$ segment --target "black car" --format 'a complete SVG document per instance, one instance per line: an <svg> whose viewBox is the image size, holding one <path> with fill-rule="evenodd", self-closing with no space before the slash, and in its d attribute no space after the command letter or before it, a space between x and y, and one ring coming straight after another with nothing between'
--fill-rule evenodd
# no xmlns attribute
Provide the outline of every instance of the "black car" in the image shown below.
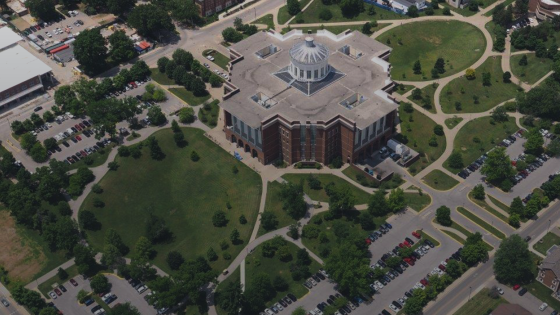
<svg viewBox="0 0 560 315"><path fill-rule="evenodd" d="M414 245L415 242L410 238L409 237L405 237L405 240L411 244L409 245Z"/></svg>
<svg viewBox="0 0 560 315"><path fill-rule="evenodd" d="M429 247L430 245L430 248L434 248L435 246L430 240L426 239L424 241L425 245L426 243Z"/></svg>
<svg viewBox="0 0 560 315"><path fill-rule="evenodd" d="M391 313L390 313L386 310L385 309L380 313L383 315L391 315Z"/></svg>
<svg viewBox="0 0 560 315"><path fill-rule="evenodd" d="M90 298L83 303L87 306L88 306L94 303L94 300Z"/></svg>
<svg viewBox="0 0 560 315"><path fill-rule="evenodd" d="M326 278L322 273L318 272L317 274L316 272L316 276L320 278L321 280L325 280Z"/></svg>
<svg viewBox="0 0 560 315"><path fill-rule="evenodd" d="M287 307L289 305L281 299L280 299L278 303L280 303L283 307Z"/></svg>
<svg viewBox="0 0 560 315"><path fill-rule="evenodd" d="M92 313L94 313L102 308L100 305L96 305L98 306L93 307L91 310Z"/></svg>
<svg viewBox="0 0 560 315"><path fill-rule="evenodd" d="M320 303L318 305L317 303L317 308L322 311L326 308Z"/></svg>
<svg viewBox="0 0 560 315"><path fill-rule="evenodd" d="M329 298L328 300L327 298L327 303L330 305L334 304L334 301Z"/></svg>
<svg viewBox="0 0 560 315"><path fill-rule="evenodd" d="M408 291L406 291L405 293L405 297L406 295L409 299L410 298L414 296Z"/></svg>
<svg viewBox="0 0 560 315"><path fill-rule="evenodd" d="M67 292L67 290L63 285L59 285L59 289L63 292Z"/></svg>
<svg viewBox="0 0 560 315"><path fill-rule="evenodd" d="M519 296L521 296L526 295L524 294L528 291L527 290L526 288L520 288L522 289L518 292Z"/></svg>
<svg viewBox="0 0 560 315"><path fill-rule="evenodd" d="M283 299L286 303L291 304L292 302L292 300L287 297L284 297Z"/></svg>
<svg viewBox="0 0 560 315"><path fill-rule="evenodd" d="M342 315L346 315L347 314L345 310L341 308L340 310L339 308L339 313Z"/></svg>
<svg viewBox="0 0 560 315"><path fill-rule="evenodd" d="M345 306L342 307L342 309L344 309L348 314L352 312L351 311L350 307L349 307L345 305Z"/></svg>
<svg viewBox="0 0 560 315"><path fill-rule="evenodd" d="M75 160L73 161L79 161L79 158L75 155L70 156Z"/></svg>
<svg viewBox="0 0 560 315"><path fill-rule="evenodd" d="M132 287L134 287L140 283L138 280L133 279L132 278L129 282Z"/></svg>
<svg viewBox="0 0 560 315"><path fill-rule="evenodd" d="M402 306L399 302L395 301L393 301L392 304L394 305L399 309L403 308L402 307Z"/></svg>
<svg viewBox="0 0 560 315"><path fill-rule="evenodd" d="M43 109L41 106L38 106L34 108L34 112L37 112Z"/></svg>
<svg viewBox="0 0 560 315"><path fill-rule="evenodd" d="M63 150L58 146L57 145L54 149L58 152L61 152Z"/></svg>
<svg viewBox="0 0 560 315"><path fill-rule="evenodd" d="M376 262L384 268L386 267L386 265L383 260L379 260Z"/></svg>
<svg viewBox="0 0 560 315"><path fill-rule="evenodd" d="M400 274L401 274L405 271L399 266L396 266L394 269Z"/></svg>
<svg viewBox="0 0 560 315"><path fill-rule="evenodd" d="M330 300L335 301L336 299L336 297L332 295L329 295L329 299L332 299Z"/></svg>
<svg viewBox="0 0 560 315"><path fill-rule="evenodd" d="M316 275L313 275L311 276L313 280L315 280L318 284L321 280Z"/></svg>
<svg viewBox="0 0 560 315"><path fill-rule="evenodd" d="M74 127L69 128L74 132L76 133L79 131Z"/></svg>

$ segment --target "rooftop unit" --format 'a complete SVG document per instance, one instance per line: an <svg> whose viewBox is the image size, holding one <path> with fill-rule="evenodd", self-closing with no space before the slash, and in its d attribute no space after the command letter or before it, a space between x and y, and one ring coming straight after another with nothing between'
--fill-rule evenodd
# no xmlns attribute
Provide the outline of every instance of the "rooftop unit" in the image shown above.
<svg viewBox="0 0 560 315"><path fill-rule="evenodd" d="M358 93L354 93L347 98L340 102L339 104L346 108L351 110L367 100L368 99L364 96Z"/></svg>
<svg viewBox="0 0 560 315"><path fill-rule="evenodd" d="M251 99L262 107L267 109L272 107L278 103L271 98L261 92L259 92L252 96L251 95Z"/></svg>
<svg viewBox="0 0 560 315"><path fill-rule="evenodd" d="M356 49L349 45L346 45L338 49L338 51L354 59L356 59L360 58L363 54L362 52Z"/></svg>

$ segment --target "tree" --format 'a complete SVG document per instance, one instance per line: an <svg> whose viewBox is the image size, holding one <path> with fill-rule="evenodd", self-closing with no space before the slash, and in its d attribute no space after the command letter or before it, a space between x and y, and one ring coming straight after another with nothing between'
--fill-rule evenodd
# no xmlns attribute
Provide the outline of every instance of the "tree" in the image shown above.
<svg viewBox="0 0 560 315"><path fill-rule="evenodd" d="M190 107L184 107L179 110L179 121L183 123L191 123L195 121L195 117L194 110Z"/></svg>
<svg viewBox="0 0 560 315"><path fill-rule="evenodd" d="M419 60L418 60L414 63L413 68L414 75L415 74L421 74L422 72L422 70L421 65Z"/></svg>
<svg viewBox="0 0 560 315"><path fill-rule="evenodd" d="M339 6L342 12L342 15L347 18L351 18L355 17L360 13L364 11L364 2L359 0L342 0L339 2Z"/></svg>
<svg viewBox="0 0 560 315"><path fill-rule="evenodd" d="M119 16L122 15L131 9L136 5L136 0L107 0L107 6L110 12L115 15Z"/></svg>
<svg viewBox="0 0 560 315"><path fill-rule="evenodd" d="M230 234L230 239L232 243L234 245L239 243L240 241L239 236L240 238L240 234L239 232L235 227Z"/></svg>
<svg viewBox="0 0 560 315"><path fill-rule="evenodd" d="M71 86L67 85L63 85L55 91L54 97L55 99L55 104L63 108L65 108L69 107L71 103L77 99L76 93L73 90Z"/></svg>
<svg viewBox="0 0 560 315"><path fill-rule="evenodd" d="M97 230L99 229L101 224L99 222L96 217L94 213L88 210L83 210L79 212L79 219L80 225L83 229L90 230Z"/></svg>
<svg viewBox="0 0 560 315"><path fill-rule="evenodd" d="M434 134L438 135L439 136L443 136L444 134L444 130L442 125L437 124L437 125L433 127L435 128L433 130Z"/></svg>
<svg viewBox="0 0 560 315"><path fill-rule="evenodd" d="M149 108L147 116L150 121L152 124L157 126L161 125L167 121L167 119L161 110L162 109L158 106L153 106Z"/></svg>
<svg viewBox="0 0 560 315"><path fill-rule="evenodd" d="M220 291L217 301L220 308L227 312L228 315L237 315L242 304L243 296L243 291L240 282L231 281L224 285L226 286Z"/></svg>
<svg viewBox="0 0 560 315"><path fill-rule="evenodd" d="M241 18L237 17L234 20L233 24L236 30L239 31L243 31L244 26L243 21Z"/></svg>
<svg viewBox="0 0 560 315"><path fill-rule="evenodd" d="M145 231L146 236L153 244L163 242L168 240L172 237L172 233L163 218L158 216L154 215L152 209L146 211L149 212L148 219L146 220Z"/></svg>
<svg viewBox="0 0 560 315"><path fill-rule="evenodd" d="M191 1L175 0L168 1L172 18L182 23L190 25L198 25L203 23L203 19L199 16L198 12L198 8L195 3Z"/></svg>
<svg viewBox="0 0 560 315"><path fill-rule="evenodd" d="M54 1L50 0L29 0L25 2L25 6L29 9L31 15L34 17L42 20L48 22L57 18L59 14L58 14L56 10Z"/></svg>
<svg viewBox="0 0 560 315"><path fill-rule="evenodd" d="M294 16L298 14L301 10L299 1L297 0L289 0L287 1L288 13L293 16Z"/></svg>
<svg viewBox="0 0 560 315"><path fill-rule="evenodd" d="M453 151L449 158L449 165L451 168L460 169L464 167L463 159L462 158L462 154L458 151Z"/></svg>
<svg viewBox="0 0 560 315"><path fill-rule="evenodd" d="M319 18L324 21L328 21L328 20L332 19L332 13L329 9L325 7L319 13ZM371 28L371 24L369 29L366 30L369 32ZM365 23L364 26L362 30L363 31L365 27Z"/></svg>
<svg viewBox="0 0 560 315"><path fill-rule="evenodd" d="M510 72L508 71L506 71L503 75L503 82L505 83L509 83L511 82L511 78L512 76Z"/></svg>
<svg viewBox="0 0 560 315"><path fill-rule="evenodd" d="M494 121L499 122L504 122L508 121L509 117L507 114L505 106L499 106L494 109L491 116Z"/></svg>
<svg viewBox="0 0 560 315"><path fill-rule="evenodd" d="M520 227L520 224L521 218L519 214L510 214L509 218L508 219L508 224L513 227L518 228Z"/></svg>
<svg viewBox="0 0 560 315"><path fill-rule="evenodd" d="M342 294L350 296L355 296L361 291L367 290L370 282L367 275L372 271L369 267L369 259L367 256L367 247L361 238L355 242L348 240L341 242L338 246L334 247L331 253L325 262L325 268L332 278L339 286L339 290Z"/></svg>
<svg viewBox="0 0 560 315"><path fill-rule="evenodd" d="M199 97L208 94L206 87L203 81L199 78L195 78L191 83L191 89L194 95Z"/></svg>
<svg viewBox="0 0 560 315"><path fill-rule="evenodd" d="M136 81L138 80L142 80L151 75L151 71L146 62L142 60L137 60L131 68L130 71L131 77L132 75L132 80Z"/></svg>
<svg viewBox="0 0 560 315"><path fill-rule="evenodd" d="M222 36L226 42L236 43L243 39L243 35L239 32L237 31L233 28L232 27L228 27L222 31Z"/></svg>
<svg viewBox="0 0 560 315"><path fill-rule="evenodd" d="M154 35L162 31L173 31L175 28L170 17L165 9L151 4L135 6L129 14L127 21L129 25L137 30L138 34L143 36Z"/></svg>
<svg viewBox="0 0 560 315"><path fill-rule="evenodd" d="M196 162L201 159L200 158L199 154L195 151L193 151L195 150L191 151L190 159L194 162Z"/></svg>
<svg viewBox="0 0 560 315"><path fill-rule="evenodd" d="M221 211L222 210L217 210L214 214L212 218L212 222L215 227L222 227L227 225L228 221L226 217L225 212Z"/></svg>
<svg viewBox="0 0 560 315"><path fill-rule="evenodd" d="M512 168L509 156L505 153L505 148L501 147L497 147L496 149L488 153L488 157L485 162L481 170L481 174L486 175L486 179L490 182L494 183L498 183L509 177L513 176L515 174L515 170Z"/></svg>
<svg viewBox="0 0 560 315"><path fill-rule="evenodd" d="M444 226L451 226L452 222L451 216L450 215L451 211L448 207L444 206L440 206L436 211L436 219L438 223Z"/></svg>
<svg viewBox="0 0 560 315"><path fill-rule="evenodd" d="M448 7L444 7L442 11L443 15L450 16L451 14L451 12L449 8Z"/></svg>
<svg viewBox="0 0 560 315"><path fill-rule="evenodd" d="M98 274L91 278L90 283L90 285L92 289L95 293L101 293L109 291L111 287L111 285L108 280L107 277L101 274Z"/></svg>
<svg viewBox="0 0 560 315"><path fill-rule="evenodd" d="M413 18L418 17L419 15L419 11L417 7L413 5L408 8L407 15Z"/></svg>
<svg viewBox="0 0 560 315"><path fill-rule="evenodd" d="M153 254L152 244L151 243L146 237L142 236L141 236L135 245L133 259L145 261L149 260Z"/></svg>
<svg viewBox="0 0 560 315"><path fill-rule="evenodd" d="M114 229L110 229L106 232L104 240L105 244L109 244L114 246L119 249L119 251L122 255L126 255L129 251L129 247L125 245L120 236Z"/></svg>
<svg viewBox="0 0 560 315"><path fill-rule="evenodd" d="M423 301L419 298L415 296L414 296L408 299L407 299L407 300L403 308L404 313L408 315L415 315L420 314L422 313L423 305Z"/></svg>
<svg viewBox="0 0 560 315"><path fill-rule="evenodd" d="M441 74L445 73L445 62L443 58L441 57L439 57L436 61L436 62L434 66L434 70L435 68L439 74Z"/></svg>
<svg viewBox="0 0 560 315"><path fill-rule="evenodd" d="M524 143L525 149L525 153L530 154L537 156L541 154L543 150L544 141L542 136L537 128L531 128L527 134L527 140L525 144Z"/></svg>
<svg viewBox="0 0 560 315"><path fill-rule="evenodd" d="M109 313L109 315L141 315L141 314L137 309L136 307L130 304L130 302L125 302L127 303L118 303L112 307Z"/></svg>
<svg viewBox="0 0 560 315"><path fill-rule="evenodd" d="M457 261L453 259L450 259L447 263L446 270L447 274L453 278L453 279L457 279L458 278L464 273L464 269L462 265Z"/></svg>
<svg viewBox="0 0 560 315"><path fill-rule="evenodd" d="M401 188L397 188L393 190L390 192L387 203L389 208L390 208L393 213L396 213L400 211L405 208L406 204L404 193L404 192Z"/></svg>
<svg viewBox="0 0 560 315"><path fill-rule="evenodd" d="M33 146L29 152L30 155L35 162L46 162L48 158L47 150L46 149L40 142L36 142Z"/></svg>
<svg viewBox="0 0 560 315"><path fill-rule="evenodd" d="M301 219L305 214L307 210L307 205L304 200L303 190L303 186L300 184L296 185L291 183L284 183L281 190L280 195L283 204L283 208L291 218L298 220Z"/></svg>
<svg viewBox="0 0 560 315"><path fill-rule="evenodd" d="M57 276L62 280L66 280L68 278L68 274L65 269L61 268L58 268L57 272Z"/></svg>
<svg viewBox="0 0 560 315"><path fill-rule="evenodd" d="M105 45L105 40L98 29L88 29L81 31L74 42L74 56L82 68L87 73L97 73L105 67L107 55L107 49Z"/></svg>
<svg viewBox="0 0 560 315"><path fill-rule="evenodd" d="M40 315L58 315L58 313L55 309L51 307L47 307L47 308L42 309L39 314Z"/></svg>
<svg viewBox="0 0 560 315"><path fill-rule="evenodd" d="M472 193L474 198L480 200L484 200L486 196L484 188L482 185L483 184L478 184L473 188Z"/></svg>
<svg viewBox="0 0 560 315"><path fill-rule="evenodd" d="M101 259L101 264L112 267L113 268L116 266L124 264L124 261L120 252L118 248L113 245L109 244L106 244L103 250L103 255Z"/></svg>
<svg viewBox="0 0 560 315"><path fill-rule="evenodd" d="M484 86L490 86L491 84L491 73L487 72L484 72L482 76L483 87Z"/></svg>
<svg viewBox="0 0 560 315"><path fill-rule="evenodd" d="M415 88L415 90L414 88L411 94L413 99L417 100L421 100L423 96L422 97L422 92L419 88Z"/></svg>
<svg viewBox="0 0 560 315"><path fill-rule="evenodd" d="M475 244L466 244L461 252L461 257L462 261L468 265L472 266L481 261L487 258L488 254L486 249L482 240Z"/></svg>
<svg viewBox="0 0 560 315"><path fill-rule="evenodd" d="M385 198L385 192L383 189L379 189L373 193L368 204L368 212L372 214L372 215L376 217L380 217L385 215L389 212L389 208L387 204L387 200Z"/></svg>
<svg viewBox="0 0 560 315"><path fill-rule="evenodd" d="M167 256L166 261L171 270L179 270L179 269L184 262L185 261L183 257L179 252L175 251L170 251Z"/></svg>
<svg viewBox="0 0 560 315"><path fill-rule="evenodd" d="M131 59L136 56L136 52L133 41L126 35L124 31L119 30L110 35L108 38L111 47L109 51L109 55L113 62L120 63ZM110 0L113 1L121 1L119 0Z"/></svg>
<svg viewBox="0 0 560 315"><path fill-rule="evenodd" d="M329 212L336 216L341 215L348 212L353 209L356 201L355 197L349 188L350 187L343 186L338 187L334 187L333 192L329 195ZM399 206L396 203L395 206Z"/></svg>
<svg viewBox="0 0 560 315"><path fill-rule="evenodd" d="M527 14L528 13L529 5L529 1L527 0L516 0L515 3L514 7L513 5L514 11L514 13L518 16L522 16Z"/></svg>
<svg viewBox="0 0 560 315"><path fill-rule="evenodd" d="M270 212L263 212L261 215L261 224L263 228L267 231L271 231L276 229L278 225L278 221L274 213Z"/></svg>
<svg viewBox="0 0 560 315"><path fill-rule="evenodd" d="M476 71L474 69L470 68L468 68L465 73L466 78L469 80L474 80L476 77Z"/></svg>
<svg viewBox="0 0 560 315"><path fill-rule="evenodd" d="M513 234L501 242L501 243L495 255L494 266L494 274L499 282L507 284L522 284L530 282L534 278L532 272L534 265L527 243L517 234Z"/></svg>
<svg viewBox="0 0 560 315"><path fill-rule="evenodd" d="M169 58L165 57L162 57L158 59L157 64L158 69L161 73L165 73L167 65L169 62L170 61Z"/></svg>

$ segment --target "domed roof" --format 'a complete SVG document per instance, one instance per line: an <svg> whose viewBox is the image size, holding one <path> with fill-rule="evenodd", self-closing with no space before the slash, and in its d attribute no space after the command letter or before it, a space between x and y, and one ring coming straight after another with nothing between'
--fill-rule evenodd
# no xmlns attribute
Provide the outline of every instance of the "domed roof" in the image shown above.
<svg viewBox="0 0 560 315"><path fill-rule="evenodd" d="M292 59L298 62L306 64L316 64L321 62L327 59L329 54L329 49L325 46L318 43L314 43L314 39L310 37L306 37L305 40L294 45L290 50L290 55Z"/></svg>

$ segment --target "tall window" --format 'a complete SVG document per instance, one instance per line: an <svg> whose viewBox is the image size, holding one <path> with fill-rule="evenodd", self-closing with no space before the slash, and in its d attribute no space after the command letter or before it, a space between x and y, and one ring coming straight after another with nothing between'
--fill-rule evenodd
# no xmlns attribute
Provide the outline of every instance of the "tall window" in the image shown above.
<svg viewBox="0 0 560 315"><path fill-rule="evenodd" d="M305 71L307 72L307 79L311 79L311 71L309 70Z"/></svg>

